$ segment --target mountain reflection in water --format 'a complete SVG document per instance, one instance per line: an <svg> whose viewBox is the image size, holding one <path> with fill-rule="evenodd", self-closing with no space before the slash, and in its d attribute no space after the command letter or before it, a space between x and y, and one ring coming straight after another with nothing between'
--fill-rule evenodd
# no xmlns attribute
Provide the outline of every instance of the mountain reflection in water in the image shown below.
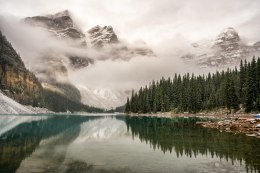
<svg viewBox="0 0 260 173"><path fill-rule="evenodd" d="M162 118L120 116L76 116L54 115L28 121L19 123L4 133L0 137L0 173L7 173L54 172L69 173L94 172L171 172L259 172L260 168L260 139L223 132L222 133L215 130L202 128L195 126L195 122L201 120L197 118L176 118L172 119ZM0 120L3 125L8 116L0 116Z"/></svg>

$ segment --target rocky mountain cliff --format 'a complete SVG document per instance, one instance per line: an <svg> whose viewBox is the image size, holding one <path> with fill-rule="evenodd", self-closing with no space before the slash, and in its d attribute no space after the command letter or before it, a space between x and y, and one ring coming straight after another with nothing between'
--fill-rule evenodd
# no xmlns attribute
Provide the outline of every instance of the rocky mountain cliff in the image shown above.
<svg viewBox="0 0 260 173"><path fill-rule="evenodd" d="M74 52L63 54L52 54L52 52L46 52L40 63L43 64L41 69L38 68L34 71L37 76L47 76L44 78L40 78L43 84L44 90L48 90L47 95L51 93L59 94L69 99L78 102L80 99L83 103L87 103L94 107L98 105L91 100L99 100L101 107L104 108L112 108L109 98L100 99L101 97L93 90L86 90L86 94L81 90L79 91L80 86L76 86L69 81L68 76L71 70L75 71L84 68L88 68L89 65L95 65L95 61L100 61L109 59L114 60L118 59L124 61L140 56L144 56L151 57L156 56L150 48L145 44L129 44L124 42L119 39L112 26L100 26L98 25L92 28L85 33L82 30L73 19L71 13L67 10L54 14L42 16L27 17L25 20L26 23L34 27L39 27L49 32L52 37L58 40L63 40L74 48L78 48L84 51L96 52L92 55L97 57L84 57L76 55ZM121 103L126 100L116 92L114 95L119 96L113 100L113 107L120 106L123 104L115 105L117 103ZM68 66L67 61L71 62ZM59 82L61 78L63 82ZM70 93L73 91L75 92L74 94ZM89 98L89 100L83 99L85 98ZM126 93L123 90L122 93ZM81 98L83 94L84 98ZM74 95L74 97L70 96Z"/></svg>
<svg viewBox="0 0 260 173"><path fill-rule="evenodd" d="M68 10L67 10L56 13L44 16L39 16L29 17L25 18L25 22L33 26L44 28L46 30L59 40L67 40L71 45L75 47L86 48L86 38L85 34L84 34L73 20L72 16ZM65 55L70 62L71 67L74 69L83 68L87 66L92 63L93 63L93 60L87 57L82 57L71 55ZM59 62L59 66L64 66L62 62L58 61L59 57L57 58L50 58L55 60L57 66L57 62ZM52 67L52 64L49 64L49 67ZM49 59L47 62L51 62Z"/></svg>
<svg viewBox="0 0 260 173"><path fill-rule="evenodd" d="M181 58L185 61L198 64L201 67L219 67L226 68L224 67L234 66L239 64L241 59L251 58L254 56L259 56L260 54L259 49L260 51L260 46L259 42L255 43L256 44L250 45L246 44L241 38L238 33L235 29L230 27L225 29L217 36L215 40L209 40L197 42L192 44L192 50Z"/></svg>
<svg viewBox="0 0 260 173"><path fill-rule="evenodd" d="M98 25L91 28L88 32L88 40L90 41L89 46L96 48L99 50L103 51L105 54L103 58L104 59L115 59L128 60L135 57L141 56L154 57L156 56L154 52L145 44L147 43L142 42L134 45L128 44L119 40L118 37L114 31L112 26L104 26L102 27Z"/></svg>
<svg viewBox="0 0 260 173"><path fill-rule="evenodd" d="M7 41L6 37L2 35L0 30L0 88L5 94L14 99L20 103L28 105L39 106L43 105L42 94L42 87L35 75L26 69L24 64L20 56L16 52L13 48L11 44Z"/></svg>
<svg viewBox="0 0 260 173"><path fill-rule="evenodd" d="M35 74L41 77L40 79L43 84L44 94L46 105L48 108L54 111L68 111L66 110L75 111L93 111L100 111L100 110L86 106L81 103L81 96L79 90L69 81L68 76L68 70L75 70L86 67L90 64L92 64L93 60L87 57L83 57L77 56L73 52L65 54L58 54L50 50L50 52L46 52L40 60L40 62L42 65L40 69L38 68L34 70ZM25 18L25 22L30 25L34 27L39 27L49 32L54 39L65 41L73 47L81 49L86 49L86 37L85 35L73 20L72 16L68 10L65 10L54 14L43 16L39 16L29 17Z"/></svg>
<svg viewBox="0 0 260 173"><path fill-rule="evenodd" d="M105 43L106 44L117 43L119 42L118 38L113 29L111 26L106 26L102 27L98 25L88 31L89 35L90 35L89 37L91 40L91 44L95 47L103 47Z"/></svg>
<svg viewBox="0 0 260 173"><path fill-rule="evenodd" d="M37 26L39 26L45 28L56 36L62 38L82 39L84 40L85 36L79 28L75 23L72 18L70 12L67 10L56 13L44 16L40 16L28 17L24 20L32 25Z"/></svg>

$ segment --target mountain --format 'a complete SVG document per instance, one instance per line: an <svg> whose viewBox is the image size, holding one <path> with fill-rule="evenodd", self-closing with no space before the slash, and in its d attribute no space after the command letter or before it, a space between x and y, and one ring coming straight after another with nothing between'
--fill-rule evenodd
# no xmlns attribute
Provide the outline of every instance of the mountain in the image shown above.
<svg viewBox="0 0 260 173"><path fill-rule="evenodd" d="M33 73L27 70L21 58L14 49L11 44L7 41L6 37L2 35L0 30L0 89L8 96L12 98L22 104L28 105L39 106L43 106L43 101L42 94L43 90L41 84Z"/></svg>
<svg viewBox="0 0 260 173"><path fill-rule="evenodd" d="M88 35L89 45L92 47L104 52L103 59L111 59L115 60L116 59L125 60L129 60L132 58L138 57L139 56L156 57L155 53L147 46L145 42L143 42L135 43L134 45L121 41L116 34L112 26L104 26L102 27L98 25L92 28L88 31Z"/></svg>
<svg viewBox="0 0 260 173"><path fill-rule="evenodd" d="M181 57L185 62L194 63L202 67L219 67L224 68L237 65L239 64L241 60L249 58L260 55L260 43L258 42L252 45L248 45L244 40L242 40L237 31L233 28L230 27L225 29L213 40L205 40L194 43L191 45L192 47L191 51L185 55Z"/></svg>
<svg viewBox="0 0 260 173"><path fill-rule="evenodd" d="M84 40L85 36L73 20L71 15L69 11L67 10L59 12L58 13L44 16L40 16L28 17L24 20L32 25L37 26L39 26L45 28L56 36L61 38L65 38L80 39Z"/></svg>
<svg viewBox="0 0 260 173"><path fill-rule="evenodd" d="M89 35L90 35L89 37L91 40L91 44L95 47L103 47L104 45L105 44L118 43L119 41L117 36L113 30L114 29L110 26L106 26L102 27L98 25L88 31Z"/></svg>
<svg viewBox="0 0 260 173"><path fill-rule="evenodd" d="M55 14L51 14L44 16L39 16L29 17L25 18L25 22L33 26L38 27L44 28L46 30L59 40L67 40L75 47L86 48L87 44L86 43L86 37L85 35L80 29L74 21L72 17L72 16L68 10L64 10L66 11L62 11ZM81 57L73 55L66 55L67 58L70 62L70 64L74 69L81 68L85 67L94 62L93 61L93 60L87 57ZM60 66L64 66L62 62L60 62ZM54 59L56 58L52 58L50 59Z"/></svg>
<svg viewBox="0 0 260 173"><path fill-rule="evenodd" d="M68 110L73 111L102 111L82 104L81 101L81 96L79 90L70 82L68 78L68 74L69 70L76 70L87 66L93 63L93 60L87 57L81 57L74 54L74 52L61 54L58 54L54 51L50 51L43 54L41 59L39 63L43 64L41 69L38 68L34 69L35 74L40 77L40 79L43 85L43 91L47 107L52 110L58 112L63 112ZM49 32L52 38L58 40L65 41L73 47L81 49L86 49L86 35L82 32L74 21L69 11L65 10L52 15L40 16L29 17L25 18L25 22L30 25L34 27L39 27Z"/></svg>
<svg viewBox="0 0 260 173"><path fill-rule="evenodd" d="M40 16L28 17L24 20L29 26L41 28L49 33L52 38L60 41L64 41L76 51L61 53L57 54L51 50L43 54L40 62L43 66L34 70L34 72L39 78L43 84L44 91L48 95L53 94L61 96L75 102L80 102L91 106L95 106L107 109L114 108L122 105L125 101L125 97L127 97L126 91L117 91L105 88L93 89L86 86L82 90L82 86L78 86L69 81L68 75L72 71L76 71L80 69L95 65L96 61L112 60L118 60L127 61L133 58L137 58L141 56L150 57L156 57L154 53L143 41L136 44L130 44L119 39L112 26L95 26L86 32L83 31L75 21L73 15L67 10L56 13ZM86 52L95 52L87 56L79 56L77 51ZM50 100L50 106L52 101L54 97L50 96L48 100ZM109 97L114 97L112 102Z"/></svg>

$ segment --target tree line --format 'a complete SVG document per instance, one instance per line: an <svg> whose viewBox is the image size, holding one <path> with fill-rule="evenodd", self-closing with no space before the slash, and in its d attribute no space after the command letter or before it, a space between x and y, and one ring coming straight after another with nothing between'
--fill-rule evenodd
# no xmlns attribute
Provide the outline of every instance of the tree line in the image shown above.
<svg viewBox="0 0 260 173"><path fill-rule="evenodd" d="M245 60L240 62L240 69L235 68L224 71L212 73L205 75L196 75L187 73L183 76L176 74L171 78L166 79L162 77L158 82L152 81L149 86L141 87L137 93L132 90L132 96L127 99L125 110L128 114L130 112L137 113L164 112L173 111L177 113L180 112L185 112L196 113L205 110L212 110L220 108L227 108L231 113L240 110L248 113L253 112L260 111L260 58L253 57L252 61L248 62Z"/></svg>

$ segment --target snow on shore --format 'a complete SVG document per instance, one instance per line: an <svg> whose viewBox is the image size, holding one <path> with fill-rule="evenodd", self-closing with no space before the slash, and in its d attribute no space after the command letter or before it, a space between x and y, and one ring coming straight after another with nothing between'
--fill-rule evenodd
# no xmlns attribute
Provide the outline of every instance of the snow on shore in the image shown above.
<svg viewBox="0 0 260 173"><path fill-rule="evenodd" d="M0 114L29 114L46 113L52 113L52 112L44 108L36 108L29 106L22 105L19 103L10 98L5 95L0 91Z"/></svg>

